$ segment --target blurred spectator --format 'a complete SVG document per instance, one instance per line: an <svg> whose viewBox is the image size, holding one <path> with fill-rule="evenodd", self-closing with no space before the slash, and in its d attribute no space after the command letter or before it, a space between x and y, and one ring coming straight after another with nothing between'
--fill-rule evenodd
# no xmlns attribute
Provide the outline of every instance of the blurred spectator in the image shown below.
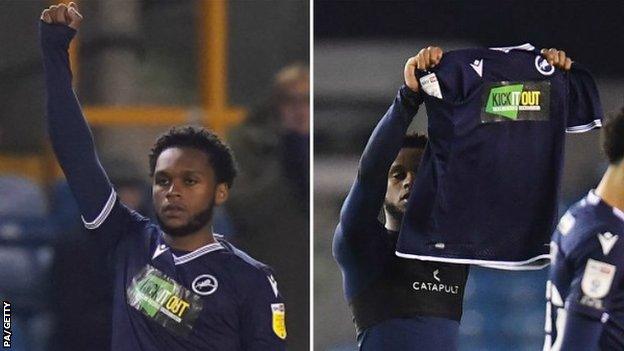
<svg viewBox="0 0 624 351"><path fill-rule="evenodd" d="M285 296L287 309L288 350L308 350L309 313L308 308L309 278L309 100L309 68L301 64L294 64L284 68L276 75L270 95L266 102L250 114L244 123L230 132L228 140L234 151L240 168L240 175L234 185L227 209L238 234L236 242L259 260L265 262L274 268L281 293Z"/></svg>

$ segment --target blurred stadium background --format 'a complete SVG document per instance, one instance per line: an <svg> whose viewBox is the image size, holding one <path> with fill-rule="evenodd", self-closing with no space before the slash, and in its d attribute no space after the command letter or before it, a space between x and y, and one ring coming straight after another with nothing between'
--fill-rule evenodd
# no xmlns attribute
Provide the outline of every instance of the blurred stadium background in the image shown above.
<svg viewBox="0 0 624 351"><path fill-rule="evenodd" d="M291 350L307 350L309 342L309 254L308 196L297 191L308 184L307 152L308 131L299 127L298 141L307 148L296 149L295 160L281 140L290 132L279 112L290 107L291 115L306 111L297 121L308 124L309 3L305 1L166 1L162 0L104 1L77 1L85 20L71 52L76 90L93 130L101 158L122 199L148 216L152 214L147 154L157 135L174 125L190 123L208 125L230 141L238 153L251 152L266 163L261 167L241 163L241 177L233 189L233 206L217 213L216 229L257 258L274 267L289 309L288 330ZM107 350L110 330L110 275L101 265L98 249L85 238L74 202L51 153L45 132L43 74L36 26L41 10L55 2L10 0L0 2L0 39L4 44L0 61L0 244L0 297L13 303L13 349L34 351L53 350ZM251 126L269 146L260 150L248 150L256 144L245 139ZM286 173L291 163L304 164L305 184ZM284 189L293 196L273 196L275 188ZM286 66L300 61L299 69L281 70ZM279 215L291 219L279 226ZM268 178L270 182L259 184L254 180ZM256 192L237 191L250 188Z"/></svg>
<svg viewBox="0 0 624 351"><path fill-rule="evenodd" d="M316 1L314 8L314 144L315 150L314 189L314 310L315 350L339 351L356 350L355 333L350 313L342 295L340 271L331 256L331 243L340 207L356 174L357 161L372 130L392 101L402 81L403 66L407 58L416 54L423 46L436 45L448 50L471 47L489 47L519 45L528 42L538 47L564 49L570 57L586 65L595 75L606 114L619 110L624 103L624 66L621 62L624 45L623 4L615 1L528 1L524 0L486 1L433 1L415 0L408 2L332 2ZM461 329L460 350L542 350L545 301L544 292L547 270L532 272L508 272L475 268L471 272L467 289ZM562 211L596 185L606 165L599 149L599 132L592 131L584 134L568 135L561 204ZM421 108L412 128L421 132L427 131L425 109Z"/></svg>

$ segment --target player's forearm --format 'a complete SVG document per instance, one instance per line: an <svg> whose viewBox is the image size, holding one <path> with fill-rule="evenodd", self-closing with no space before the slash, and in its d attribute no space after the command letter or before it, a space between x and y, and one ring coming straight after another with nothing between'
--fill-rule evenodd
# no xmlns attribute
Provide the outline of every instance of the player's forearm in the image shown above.
<svg viewBox="0 0 624 351"><path fill-rule="evenodd" d="M73 193L86 220L96 218L110 196L111 186L97 158L91 133L82 113L79 103L72 89L72 78L69 61L68 49L69 43L76 32L67 26L57 25L51 25L40 22L40 36L44 65L46 93L46 110L48 130L55 154L67 178Z"/></svg>

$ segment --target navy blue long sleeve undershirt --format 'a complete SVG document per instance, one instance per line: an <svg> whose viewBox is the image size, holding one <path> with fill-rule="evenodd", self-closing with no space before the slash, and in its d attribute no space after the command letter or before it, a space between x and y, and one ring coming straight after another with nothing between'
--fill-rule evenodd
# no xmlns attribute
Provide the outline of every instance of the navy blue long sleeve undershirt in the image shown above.
<svg viewBox="0 0 624 351"><path fill-rule="evenodd" d="M387 186L387 175L391 165L402 147L404 137L423 98L405 86L402 86L393 103L378 124L369 139L359 163L358 174L342 207L340 215L340 222L335 232L333 242L333 253L343 272L345 296L349 300L376 278L381 271L387 255L382 254L387 243L387 232L378 220L378 216L383 204Z"/></svg>
<svg viewBox="0 0 624 351"><path fill-rule="evenodd" d="M114 196L111 184L97 156L91 132L83 115L78 100L72 88L72 75L68 53L69 43L76 34L75 30L64 25L52 25L39 21L40 36L45 74L46 98L46 110L48 130L54 151L80 209L85 223L93 222L99 216L110 197Z"/></svg>

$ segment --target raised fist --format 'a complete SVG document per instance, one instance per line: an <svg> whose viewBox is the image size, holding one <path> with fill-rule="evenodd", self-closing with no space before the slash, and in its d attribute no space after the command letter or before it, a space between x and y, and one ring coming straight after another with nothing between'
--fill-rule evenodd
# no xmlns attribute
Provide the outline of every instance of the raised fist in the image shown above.
<svg viewBox="0 0 624 351"><path fill-rule="evenodd" d="M73 2L70 2L68 6L62 3L58 5L53 5L43 11L40 17L43 22L50 24L55 24L66 25L75 30L78 29L83 18L81 14L78 11L77 5Z"/></svg>

